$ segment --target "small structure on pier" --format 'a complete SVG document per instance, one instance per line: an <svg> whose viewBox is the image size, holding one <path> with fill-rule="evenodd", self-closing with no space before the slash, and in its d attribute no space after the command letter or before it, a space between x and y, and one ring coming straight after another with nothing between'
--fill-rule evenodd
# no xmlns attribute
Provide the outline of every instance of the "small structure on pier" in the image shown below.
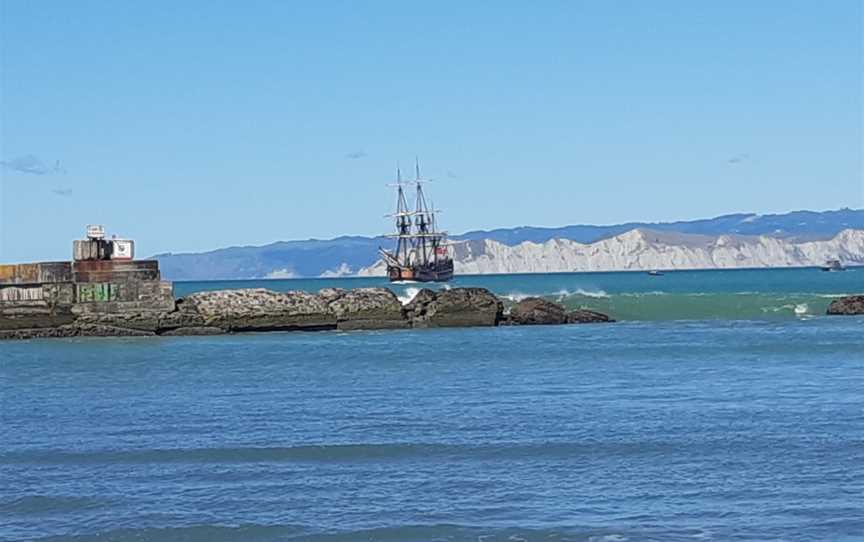
<svg viewBox="0 0 864 542"><path fill-rule="evenodd" d="M133 260L134 256L134 241L126 239L120 239L114 236L110 239L106 239L104 225L87 225L86 239L73 241L73 261Z"/></svg>
<svg viewBox="0 0 864 542"><path fill-rule="evenodd" d="M114 236L107 238L104 226L87 226L86 238L73 241L73 261L59 262L46 262L0 265L0 318L14 314L16 318L26 313L31 317L20 318L22 324L38 327L55 325L71 314L110 312L116 313L131 309L138 310L165 310L174 306L172 283L161 280L158 260L134 260L134 241Z"/></svg>

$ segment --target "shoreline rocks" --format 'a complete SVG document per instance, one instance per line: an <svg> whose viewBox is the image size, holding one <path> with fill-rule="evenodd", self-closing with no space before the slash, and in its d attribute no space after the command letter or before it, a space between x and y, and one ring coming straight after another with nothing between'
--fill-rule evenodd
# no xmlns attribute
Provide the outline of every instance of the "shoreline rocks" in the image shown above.
<svg viewBox="0 0 864 542"><path fill-rule="evenodd" d="M501 322L504 310L503 302L486 289L482 288L456 288L437 292L427 289L421 290L405 307L405 311L414 328L496 326Z"/></svg>
<svg viewBox="0 0 864 542"><path fill-rule="evenodd" d="M864 315L864 295L852 295L839 298L832 301L827 309L826 314L831 315Z"/></svg>
<svg viewBox="0 0 864 542"><path fill-rule="evenodd" d="M532 297L521 300L512 307L502 325L554 325L615 322L606 315L598 312L585 309L580 309L569 312L561 305L539 297Z"/></svg>
<svg viewBox="0 0 864 542"><path fill-rule="evenodd" d="M331 289L314 294L300 291L279 292L263 289L242 289L198 292L156 308L126 308L119 310L114 306L102 312L94 310L72 310L58 315L40 308L32 314L26 310L0 313L0 339L15 339L94 336L153 336L212 335L247 332L292 331L408 329L458 327L492 327L500 325L547 325L612 321L606 315L584 310L566 312L562 306L539 298L524 299L505 316L503 302L485 288L456 288L438 291L423 288L405 307L391 290L385 288Z"/></svg>

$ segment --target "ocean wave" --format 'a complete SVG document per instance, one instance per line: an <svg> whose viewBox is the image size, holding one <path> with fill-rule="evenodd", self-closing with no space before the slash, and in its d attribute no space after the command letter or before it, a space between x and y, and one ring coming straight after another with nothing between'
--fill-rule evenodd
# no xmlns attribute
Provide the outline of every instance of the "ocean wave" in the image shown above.
<svg viewBox="0 0 864 542"><path fill-rule="evenodd" d="M262 541L283 541L308 540L307 530L301 526L283 525L244 524L238 525L199 524L180 526L126 528L114 529L95 533L66 536L51 536L34 539L43 542L79 542L97 540L108 542L133 541L194 542L219 542L255 540Z"/></svg>
<svg viewBox="0 0 864 542"><path fill-rule="evenodd" d="M105 504L102 500L88 497L45 495L24 495L9 499L5 498L0 499L0 514L19 514L23 515L36 514L76 512L87 509L97 508Z"/></svg>
<svg viewBox="0 0 864 542"><path fill-rule="evenodd" d="M401 295L397 293L397 297L403 306L411 302L414 298L420 292L421 288L417 287L410 287L405 289Z"/></svg>
<svg viewBox="0 0 864 542"><path fill-rule="evenodd" d="M715 293L676 293L659 291L618 293L612 294L593 292L591 296L579 290L564 295L548 294L541 297L563 304L568 309L587 309L599 311L619 320L689 320L712 319L798 319L824 315L831 300L838 296L810 293L759 293L755 292ZM519 301L515 296L505 297L512 302Z"/></svg>
<svg viewBox="0 0 864 542"><path fill-rule="evenodd" d="M670 442L604 442L592 441L568 442L502 442L482 444L405 442L383 443L357 443L261 447L186 448L129 450L96 450L84 452L52 451L31 451L0 454L0 464L59 465L104 464L183 463L206 463L221 464L244 463L332 463L413 460L432 460L444 458L527 459L569 459L577 457L621 455L625 456L642 454L647 452L666 453L673 451L678 444Z"/></svg>
<svg viewBox="0 0 864 542"><path fill-rule="evenodd" d="M233 525L216 523L158 527L120 528L97 533L58 537L52 536L36 539L43 542L66 541L77 542L96 538L110 542L132 540L150 540L196 542L217 542L243 540L325 542L353 542L359 540L370 540L412 542L427 542L431 540L469 540L483 542L526 542L556 540L567 540L587 542L625 542L641 535L663 539L665 532L651 527L640 529L641 533L586 526L568 526L537 528L495 525L464 525L444 523L418 524L399 524L368 528L332 527L325 530L318 526L270 524L260 524L254 523ZM681 540L679 531L667 532L671 540Z"/></svg>
<svg viewBox="0 0 864 542"><path fill-rule="evenodd" d="M562 289L556 292L550 293L529 294L517 291L507 293L497 296L505 300L516 303L525 299L532 297L554 298L560 301L573 297L604 298L609 297L609 294L602 290L588 290L580 289L572 290Z"/></svg>

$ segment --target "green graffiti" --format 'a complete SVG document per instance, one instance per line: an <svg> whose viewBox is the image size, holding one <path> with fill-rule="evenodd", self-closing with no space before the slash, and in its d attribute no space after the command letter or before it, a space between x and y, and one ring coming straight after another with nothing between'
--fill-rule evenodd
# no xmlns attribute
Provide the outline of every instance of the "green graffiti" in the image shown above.
<svg viewBox="0 0 864 542"><path fill-rule="evenodd" d="M117 296L117 288L113 284L107 283L94 283L90 284L79 284L77 294L78 302L106 302L115 300Z"/></svg>

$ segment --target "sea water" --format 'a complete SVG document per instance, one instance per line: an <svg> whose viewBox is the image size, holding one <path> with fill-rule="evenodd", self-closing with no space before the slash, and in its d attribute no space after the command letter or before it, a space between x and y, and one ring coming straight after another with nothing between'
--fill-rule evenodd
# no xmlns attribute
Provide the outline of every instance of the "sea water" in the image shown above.
<svg viewBox="0 0 864 542"><path fill-rule="evenodd" d="M702 318L653 317L600 325L387 331L249 334L228 336L41 340L0 343L0 540L313 541L411 541L864 540L864 318L790 315L738 318L729 310L721 318L701 307ZM656 291L652 298L698 295L828 296L861 289L859 271L841 273L795 270L746 281L748 272L669 274L657 278L638 275L492 277L457 279L512 294L582 295L589 299ZM281 289L315 289L321 281L266 283ZM373 280L341 280L327 286L379 284ZM177 290L202 288L201 284L178 284Z"/></svg>

